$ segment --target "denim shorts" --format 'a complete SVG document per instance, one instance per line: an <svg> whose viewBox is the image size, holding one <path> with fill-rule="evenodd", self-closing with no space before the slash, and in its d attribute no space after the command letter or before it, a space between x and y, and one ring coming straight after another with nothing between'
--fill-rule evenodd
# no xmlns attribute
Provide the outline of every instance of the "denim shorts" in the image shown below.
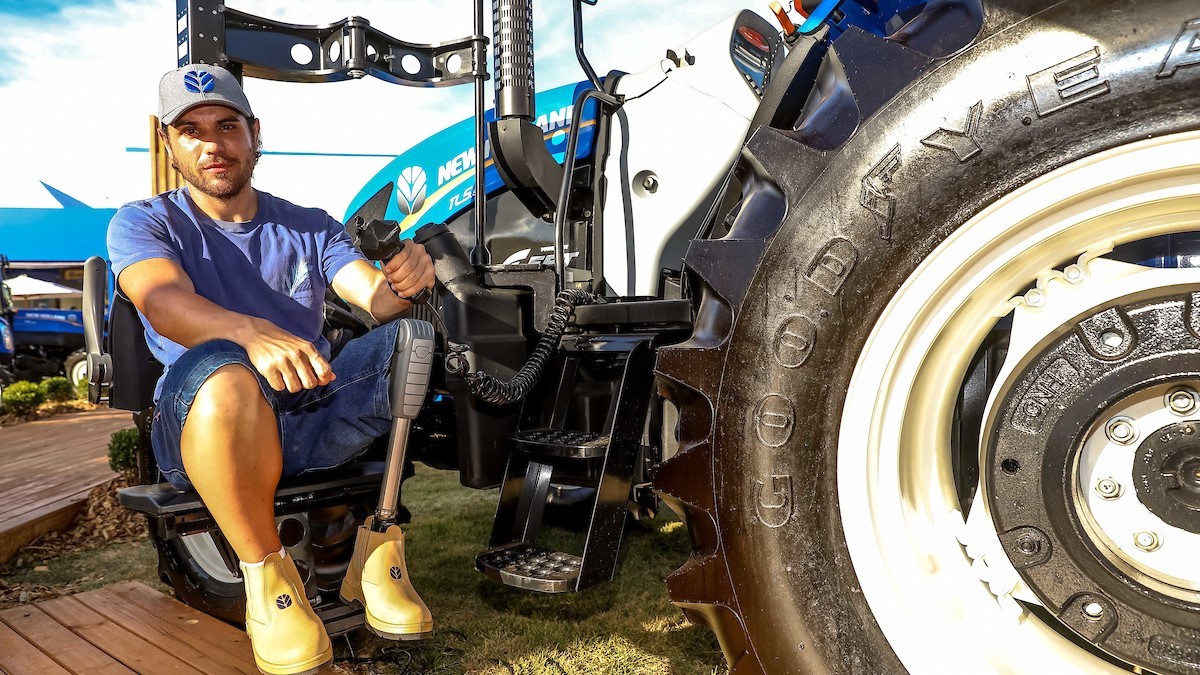
<svg viewBox="0 0 1200 675"><path fill-rule="evenodd" d="M346 462L365 451L372 440L389 432L392 422L388 376L397 337L398 322L390 322L348 342L331 363L336 379L329 384L295 393L275 391L253 366L243 348L233 342L222 340L206 342L187 351L170 367L165 378L153 420L151 442L160 471L169 483L181 490L194 489L185 473L181 456L180 437L189 410L201 385L218 369L228 364L242 364L257 376L263 395L276 413L283 456L283 476L291 476L310 471L331 468Z"/></svg>

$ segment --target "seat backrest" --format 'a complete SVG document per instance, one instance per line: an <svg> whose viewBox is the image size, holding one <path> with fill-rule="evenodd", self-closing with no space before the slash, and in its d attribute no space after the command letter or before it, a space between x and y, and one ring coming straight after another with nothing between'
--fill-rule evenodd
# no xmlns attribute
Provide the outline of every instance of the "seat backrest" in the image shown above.
<svg viewBox="0 0 1200 675"><path fill-rule="evenodd" d="M144 329L135 307L117 285L109 317L105 349L112 357L112 382L109 394L110 407L137 412L148 409L154 404L153 397L156 382L163 372L163 367L153 356L145 340Z"/></svg>

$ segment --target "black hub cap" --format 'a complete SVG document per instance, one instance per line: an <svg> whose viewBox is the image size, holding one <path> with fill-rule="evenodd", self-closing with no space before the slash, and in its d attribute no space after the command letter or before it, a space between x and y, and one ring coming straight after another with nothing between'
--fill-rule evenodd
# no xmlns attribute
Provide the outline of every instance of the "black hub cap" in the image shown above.
<svg viewBox="0 0 1200 675"><path fill-rule="evenodd" d="M1136 493L1142 504L1165 522L1175 527L1200 534L1200 439L1196 422L1180 422L1159 429L1138 447L1133 469L1133 483L1136 487Z"/></svg>
<svg viewBox="0 0 1200 675"><path fill-rule="evenodd" d="M1114 405L1148 389L1184 380L1200 380L1200 293L1147 300L1097 312L1032 355L1009 391L998 402L983 470L991 511L1005 552L1027 585L1058 620L1088 642L1132 664L1162 672L1200 673L1200 607L1194 589L1181 589L1120 561L1096 532L1096 524L1088 520L1084 498L1093 486L1080 484L1080 459L1085 440L1097 433L1102 435ZM1158 429L1139 446L1121 439L1122 451L1134 454L1132 484L1144 507L1164 522L1196 533L1200 494L1200 422L1181 422Z"/></svg>

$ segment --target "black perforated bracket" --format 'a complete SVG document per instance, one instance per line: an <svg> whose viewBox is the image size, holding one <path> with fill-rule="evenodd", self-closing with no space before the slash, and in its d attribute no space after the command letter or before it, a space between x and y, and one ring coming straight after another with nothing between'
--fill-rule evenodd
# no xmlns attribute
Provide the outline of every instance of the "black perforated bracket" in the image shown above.
<svg viewBox="0 0 1200 675"><path fill-rule="evenodd" d="M217 0L177 0L178 60L180 66L195 63L222 65L240 76L295 82L330 82L361 78L368 75L397 84L425 87L443 87L474 82L476 78L487 79L485 53L488 37L473 35L456 40L433 44L416 44L396 39L372 27L366 18L350 17L333 23L316 25L295 25L256 16L227 7Z"/></svg>

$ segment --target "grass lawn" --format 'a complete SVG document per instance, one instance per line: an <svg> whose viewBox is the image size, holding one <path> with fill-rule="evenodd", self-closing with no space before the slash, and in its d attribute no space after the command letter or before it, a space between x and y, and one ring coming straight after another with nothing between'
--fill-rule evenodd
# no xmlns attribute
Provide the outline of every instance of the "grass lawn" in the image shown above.
<svg viewBox="0 0 1200 675"><path fill-rule="evenodd" d="M668 509L655 520L633 526L624 541L616 580L577 594L547 595L514 590L491 581L473 568L474 556L486 546L498 492L472 490L459 486L456 473L418 467L417 475L404 484L404 502L413 514L413 523L405 527L408 546L408 565L414 584L433 612L436 627L432 639L417 644L388 642L361 630L335 643L340 672L415 673L483 673L499 675L654 674L696 675L727 672L716 640L706 628L689 625L669 601L663 579L685 560L690 548L685 529ZM165 591L156 578L154 551L147 540L109 546L41 563L43 570L24 569L2 580L7 583L69 584L75 592L134 578ZM543 531L543 544L578 554L582 549L582 536L553 528ZM360 660L375 656L383 657L369 665Z"/></svg>

